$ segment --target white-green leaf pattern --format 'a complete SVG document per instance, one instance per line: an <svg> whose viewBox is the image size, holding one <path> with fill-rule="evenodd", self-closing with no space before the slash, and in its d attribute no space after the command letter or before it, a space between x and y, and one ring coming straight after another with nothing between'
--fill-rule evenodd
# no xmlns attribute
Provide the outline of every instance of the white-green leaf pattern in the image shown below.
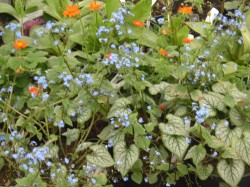
<svg viewBox="0 0 250 187"><path fill-rule="evenodd" d="M228 161L223 159L222 160L221 159L217 165L217 170L221 178L227 183L232 186L236 186L240 181L243 175L245 170L245 166L243 161L239 160L232 160Z"/></svg>
<svg viewBox="0 0 250 187"><path fill-rule="evenodd" d="M106 148L102 145L94 145L89 147L94 152L90 155L87 155L86 160L91 163L96 165L96 166L105 168L114 165L114 162L110 154Z"/></svg>
<svg viewBox="0 0 250 187"><path fill-rule="evenodd" d="M88 105L87 107L83 107L82 109L82 113L78 115L77 120L78 123L82 124L88 120L89 120L92 115L92 111L90 107Z"/></svg>
<svg viewBox="0 0 250 187"><path fill-rule="evenodd" d="M230 113L229 111L229 115L231 123L235 125L235 126L239 126L244 125L245 122L244 117L236 108L231 108Z"/></svg>
<svg viewBox="0 0 250 187"><path fill-rule="evenodd" d="M120 141L114 145L114 158L116 165L117 170L121 173L122 176L125 176L132 167L139 157L139 149L133 144L129 146L129 148L126 147L126 143L124 141Z"/></svg>
<svg viewBox="0 0 250 187"><path fill-rule="evenodd" d="M177 135L186 136L187 134L185 130L185 128L183 120L180 118L171 114L169 114L165 117L168 119L168 123L164 124L165 123L161 123L160 122L159 127L162 133L164 133L170 135Z"/></svg>
<svg viewBox="0 0 250 187"><path fill-rule="evenodd" d="M230 146L231 145L232 137L236 136L239 137L241 136L242 132L239 128L236 127L236 128L232 130L225 124L227 124L226 120L223 120L219 121L216 130L215 128L215 133L217 137L221 139L227 146Z"/></svg>
<svg viewBox="0 0 250 187"><path fill-rule="evenodd" d="M188 108L186 106L182 105L180 106L178 106L175 110L175 115L181 117L187 114L188 110Z"/></svg>
<svg viewBox="0 0 250 187"><path fill-rule="evenodd" d="M207 108L209 112L209 116L215 116L216 114L215 108L216 109L220 110L218 111L223 111L225 108L225 104L223 102L223 96L217 93L213 92L209 92L209 94L205 94L203 95L203 99L199 102L201 107L205 107Z"/></svg>
<svg viewBox="0 0 250 187"><path fill-rule="evenodd" d="M67 142L66 140L67 145L69 145L74 141L76 141L79 137L80 132L79 129L73 128L75 129L69 129L68 127L67 132L63 133L62 135L67 137Z"/></svg>
<svg viewBox="0 0 250 187"><path fill-rule="evenodd" d="M212 174L213 170L213 166L210 164L209 164L206 166L202 164L198 164L196 167L196 172L198 176L201 180L205 180Z"/></svg>
<svg viewBox="0 0 250 187"><path fill-rule="evenodd" d="M127 105L131 104L131 100L128 98L120 98L119 100L118 98L110 109L108 114L107 117L108 118L114 117L118 117L122 114L128 114L132 111L128 108L127 109Z"/></svg>
<svg viewBox="0 0 250 187"><path fill-rule="evenodd" d="M165 82L161 82L160 84L157 84L150 87L149 90L150 94L155 95L159 93L161 93L165 92L165 91L169 85L169 84Z"/></svg>
<svg viewBox="0 0 250 187"><path fill-rule="evenodd" d="M199 144L201 145L196 145L194 146L190 149L189 150L185 158L185 160L188 159L192 159L194 164L197 165L204 159L206 155L206 151L204 147L202 146L204 145Z"/></svg>
<svg viewBox="0 0 250 187"><path fill-rule="evenodd" d="M239 155L237 154L236 150L230 147L225 146L223 151L225 151L221 154L222 158L228 159L226 158L237 159L241 159Z"/></svg>
<svg viewBox="0 0 250 187"><path fill-rule="evenodd" d="M242 159L244 161L249 165L250 165L250 134L248 133L244 133L244 136L241 138L236 137L238 136L234 137L233 136L232 142L232 146L236 151L237 153Z"/></svg>
<svg viewBox="0 0 250 187"><path fill-rule="evenodd" d="M165 147L174 154L181 160L183 157L189 145L186 141L185 137L184 136L170 135L162 134L162 140Z"/></svg>

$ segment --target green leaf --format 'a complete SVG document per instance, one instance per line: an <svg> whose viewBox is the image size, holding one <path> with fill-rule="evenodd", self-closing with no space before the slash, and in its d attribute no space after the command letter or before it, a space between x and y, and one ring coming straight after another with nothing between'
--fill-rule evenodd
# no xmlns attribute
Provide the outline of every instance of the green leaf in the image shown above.
<svg viewBox="0 0 250 187"><path fill-rule="evenodd" d="M183 175L183 176L188 174L188 169L186 165L181 163L178 163L177 166L178 171Z"/></svg>
<svg viewBox="0 0 250 187"><path fill-rule="evenodd" d="M153 184L157 182L158 180L158 173L151 173L148 177L149 184Z"/></svg>
<svg viewBox="0 0 250 187"><path fill-rule="evenodd" d="M239 128L236 127L236 128L232 130L225 124L227 124L226 120L223 120L219 121L217 126L215 130L215 132L216 136L222 140L227 146L230 146L231 144L232 139L234 136L239 137L241 136L242 132Z"/></svg>
<svg viewBox="0 0 250 187"><path fill-rule="evenodd" d="M223 99L224 104L230 107L231 108L235 106L235 102L233 97L229 95L226 95Z"/></svg>
<svg viewBox="0 0 250 187"><path fill-rule="evenodd" d="M201 180L205 180L212 174L213 170L213 166L210 164L207 165L199 164L196 166L196 172L198 176Z"/></svg>
<svg viewBox="0 0 250 187"><path fill-rule="evenodd" d="M246 123L245 118L237 109L238 108L231 108L230 112L229 113L230 121L233 125L237 126L241 126L245 124Z"/></svg>
<svg viewBox="0 0 250 187"><path fill-rule="evenodd" d="M69 129L68 127L67 132L63 133L62 135L67 137L67 141L66 144L69 145L73 142L75 141L79 138L80 130L75 128L73 129Z"/></svg>
<svg viewBox="0 0 250 187"><path fill-rule="evenodd" d="M237 154L236 150L230 147L225 146L223 149L224 149L222 155L221 154L222 158L228 159L227 158L233 159L237 159L241 160L241 157Z"/></svg>
<svg viewBox="0 0 250 187"><path fill-rule="evenodd" d="M138 135L134 137L135 141L134 139L136 145L137 145L138 148L142 148L144 151L148 151L148 149L150 144L150 140L144 136L140 135Z"/></svg>
<svg viewBox="0 0 250 187"><path fill-rule="evenodd" d="M82 107L82 114L80 114L77 118L78 123L82 124L90 119L92 115L92 111L90 106L84 106L86 107Z"/></svg>
<svg viewBox="0 0 250 187"><path fill-rule="evenodd" d="M165 123L161 123L160 122L159 127L162 133L170 135L175 135L186 136L187 134L187 132L185 130L185 126L183 120L179 117L172 115L173 114L169 114L165 117L168 119L168 123L164 124Z"/></svg>
<svg viewBox="0 0 250 187"><path fill-rule="evenodd" d="M85 142L80 144L79 144L76 149L75 152L77 153L81 151L83 151L90 147L92 144L93 146L93 142Z"/></svg>
<svg viewBox="0 0 250 187"><path fill-rule="evenodd" d="M47 55L47 52L43 52L39 51L34 53L30 53L24 58L29 62L24 66L30 69L34 69L39 63L43 63L46 62L47 58L44 56Z"/></svg>
<svg viewBox="0 0 250 187"><path fill-rule="evenodd" d="M182 66L178 66L175 70L171 75L176 79L178 80L181 79L181 81L184 77L185 78L187 71L186 67Z"/></svg>
<svg viewBox="0 0 250 187"><path fill-rule="evenodd" d="M96 179L96 183L101 185L105 185L107 182L108 181L107 178L106 174L102 173L97 173L99 174L95 174L93 178Z"/></svg>
<svg viewBox="0 0 250 187"><path fill-rule="evenodd" d="M150 17L150 15L152 7L152 1L150 0L140 0L131 10L131 12L135 15L131 18L133 18L133 20L141 20L143 21Z"/></svg>
<svg viewBox="0 0 250 187"><path fill-rule="evenodd" d="M162 134L162 140L165 147L171 152L175 155L181 160L186 152L186 151L189 146L189 145L186 141L184 136L170 135Z"/></svg>
<svg viewBox="0 0 250 187"><path fill-rule="evenodd" d="M105 140L109 140L110 137L114 135L113 132L115 131L114 126L115 125L111 124L107 126L103 128L103 129L100 134L99 134L96 136L102 140L107 141Z"/></svg>
<svg viewBox="0 0 250 187"><path fill-rule="evenodd" d="M243 137L236 137L238 136L233 137L232 142L232 148L234 148L239 156L241 157L243 161L245 161L249 166L250 164L250 134L245 132Z"/></svg>
<svg viewBox="0 0 250 187"><path fill-rule="evenodd" d="M232 186L237 186L237 185L240 181L243 176L245 168L244 162L240 160L232 160L228 161L223 159L222 160L221 159L217 165L217 170L221 178L227 183Z"/></svg>
<svg viewBox="0 0 250 187"><path fill-rule="evenodd" d="M146 134L145 131L145 130L141 124L137 122L139 121L137 119L138 113L132 113L134 114L130 114L129 118L129 122L130 121L132 125L134 130L134 134L137 135L142 135Z"/></svg>
<svg viewBox="0 0 250 187"><path fill-rule="evenodd" d="M196 101L197 102L201 100L203 96L203 93L199 90L194 90L190 92L190 93L192 100Z"/></svg>
<svg viewBox="0 0 250 187"><path fill-rule="evenodd" d="M15 9L10 5L6 3L0 3L0 13L4 13L8 14L12 16L18 20L19 20L19 16Z"/></svg>
<svg viewBox="0 0 250 187"><path fill-rule="evenodd" d="M140 184L141 184L141 183L143 179L143 174L140 172L136 172L138 171L134 172L133 173L131 176L131 178L135 183Z"/></svg>
<svg viewBox="0 0 250 187"><path fill-rule="evenodd" d="M239 1L229 1L224 3L224 8L227 10L237 9L240 5L242 3Z"/></svg>
<svg viewBox="0 0 250 187"><path fill-rule="evenodd" d="M223 73L226 75L233 73L237 71L237 66L239 66L235 63L233 62L229 62L225 64L223 64Z"/></svg>
<svg viewBox="0 0 250 187"><path fill-rule="evenodd" d="M133 166L135 162L136 162L139 157L139 149L133 144L129 146L129 148L126 147L126 143L123 141L119 142L114 145L114 158L116 165L117 170L120 172L122 176L125 176Z"/></svg>
<svg viewBox="0 0 250 187"><path fill-rule="evenodd" d="M155 123L151 122L150 122L144 125L145 130L148 132L148 133L153 131L156 125Z"/></svg>
<svg viewBox="0 0 250 187"><path fill-rule="evenodd" d="M202 22L186 22L187 25L193 30L201 35L201 36L206 37L207 33L206 31L211 27L209 24ZM203 25L206 25L207 29L205 29L204 30Z"/></svg>
<svg viewBox="0 0 250 187"><path fill-rule="evenodd" d="M162 82L159 84L157 84L150 87L149 90L150 94L155 95L159 93L163 93L167 91L167 89L170 85L170 84L166 82Z"/></svg>
<svg viewBox="0 0 250 187"><path fill-rule="evenodd" d="M200 145L196 145L190 148L186 155L185 160L188 159L192 159L194 164L197 166L205 157L206 155L206 151L202 144L198 144Z"/></svg>
<svg viewBox="0 0 250 187"><path fill-rule="evenodd" d="M186 106L182 105L177 105L179 106L176 106L174 115L180 117L182 117L186 115L188 111L188 108Z"/></svg>
<svg viewBox="0 0 250 187"><path fill-rule="evenodd" d="M107 118L115 117L119 117L122 114L128 114L130 113L130 109L127 108L127 105L131 104L131 100L127 98L120 98L116 100L112 107L111 107L107 116Z"/></svg>
<svg viewBox="0 0 250 187"><path fill-rule="evenodd" d="M106 15L108 19L110 19L113 12L117 12L118 10L121 6L121 2L117 0L107 0L105 1L106 7Z"/></svg>
<svg viewBox="0 0 250 187"><path fill-rule="evenodd" d="M115 164L110 154L106 148L102 145L94 145L89 147L93 152L91 155L87 155L86 157L87 161L91 163L97 165L95 166L106 168L106 167L110 167Z"/></svg>
<svg viewBox="0 0 250 187"><path fill-rule="evenodd" d="M27 176L22 178L16 179L16 183L18 184L14 185L17 187L32 186L36 185L41 187L45 187L47 186L45 182L43 182L39 174L38 176L37 173L29 173Z"/></svg>
<svg viewBox="0 0 250 187"><path fill-rule="evenodd" d="M243 38L244 53L249 53L250 49L250 32L248 27L244 25L243 25L241 29L242 38Z"/></svg>

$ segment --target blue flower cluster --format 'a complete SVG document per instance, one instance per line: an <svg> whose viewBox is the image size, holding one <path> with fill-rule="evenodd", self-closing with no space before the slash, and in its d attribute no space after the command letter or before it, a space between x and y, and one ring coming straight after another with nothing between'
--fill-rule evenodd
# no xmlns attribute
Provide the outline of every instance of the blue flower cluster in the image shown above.
<svg viewBox="0 0 250 187"><path fill-rule="evenodd" d="M196 112L196 114L195 118L198 123L202 123L206 120L205 119L209 117L209 113L207 108L204 104L199 110L198 104L194 102L191 104L193 105L193 109L192 110Z"/></svg>

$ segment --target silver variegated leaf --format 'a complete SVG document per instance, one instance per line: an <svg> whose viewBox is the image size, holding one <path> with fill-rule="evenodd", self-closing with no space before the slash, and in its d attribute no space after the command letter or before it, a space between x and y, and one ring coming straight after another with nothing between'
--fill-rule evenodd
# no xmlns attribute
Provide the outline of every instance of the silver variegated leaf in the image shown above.
<svg viewBox="0 0 250 187"><path fill-rule="evenodd" d="M73 128L75 129L70 129L68 128L66 132L61 135L66 136L67 140L66 139L66 144L69 145L73 142L77 140L79 137L80 132L79 129Z"/></svg>
<svg viewBox="0 0 250 187"><path fill-rule="evenodd" d="M241 159L241 157L237 154L236 150L231 147L224 146L226 147L222 148L225 149L222 151L224 151L221 156L223 156L221 157L226 159L228 158L231 159Z"/></svg>
<svg viewBox="0 0 250 187"><path fill-rule="evenodd" d="M237 186L237 185L240 181L243 176L245 169L245 165L243 161L241 160L232 160L228 161L224 159L221 159L217 165L217 170L221 178L227 183L232 186Z"/></svg>
<svg viewBox="0 0 250 187"><path fill-rule="evenodd" d="M175 109L175 113L173 113L177 116L181 117L187 114L188 110L186 106L182 105L180 106L179 106Z"/></svg>
<svg viewBox="0 0 250 187"><path fill-rule="evenodd" d="M88 147L93 151L91 155L87 155L86 157L87 161L91 163L96 165L96 166L104 168L108 167L112 167L110 166L114 165L114 162L110 154L106 148L102 145L95 145Z"/></svg>
<svg viewBox="0 0 250 187"><path fill-rule="evenodd" d="M162 134L162 140L165 147L171 152L175 155L181 160L184 156L189 145L186 141L186 138L184 136L170 135Z"/></svg>
<svg viewBox="0 0 250 187"><path fill-rule="evenodd" d="M123 141L119 141L121 142L117 142L114 146L114 158L116 165L117 170L121 173L122 176L125 176L133 166L139 157L139 149L134 144L130 145L127 149L126 143Z"/></svg>
<svg viewBox="0 0 250 187"><path fill-rule="evenodd" d="M168 123L164 124L165 123L161 123L160 122L159 127L162 133L170 135L177 135L186 136L187 134L185 130L185 126L183 121L182 118L176 116L171 114L169 114L165 117L168 119Z"/></svg>
<svg viewBox="0 0 250 187"><path fill-rule="evenodd" d="M232 146L237 153L241 158L244 161L249 165L250 165L250 134L248 133L244 133L244 136L240 137L240 138L236 136L232 138Z"/></svg>
<svg viewBox="0 0 250 187"><path fill-rule="evenodd" d="M196 172L198 176L201 180L206 180L212 173L214 168L213 167L211 164L206 165L200 164L199 163L196 167Z"/></svg>
<svg viewBox="0 0 250 187"><path fill-rule="evenodd" d="M92 115L92 112L91 107L87 106L82 108L82 113L77 116L77 122L81 124L82 124L87 121L89 120Z"/></svg>
<svg viewBox="0 0 250 187"><path fill-rule="evenodd" d="M219 121L217 126L215 130L215 132L216 136L222 140L227 146L230 146L231 144L232 139L234 136L239 137L240 137L242 133L241 129L237 128L237 127L234 129L230 129L227 124L226 120L223 120Z"/></svg>
<svg viewBox="0 0 250 187"><path fill-rule="evenodd" d="M196 165L200 164L200 162L204 159L206 155L206 151L204 147L200 144L201 145L195 145L189 149L185 158L185 160L188 159L192 159L194 164Z"/></svg>
<svg viewBox="0 0 250 187"><path fill-rule="evenodd" d="M169 83L163 82L162 82L159 84L154 85L149 88L149 91L151 95L156 95L156 94L165 92L165 91L169 85Z"/></svg>
<svg viewBox="0 0 250 187"><path fill-rule="evenodd" d="M244 119L246 118L235 108L231 108L230 112L229 113L230 120L232 124L236 126L240 126L244 125L245 121Z"/></svg>

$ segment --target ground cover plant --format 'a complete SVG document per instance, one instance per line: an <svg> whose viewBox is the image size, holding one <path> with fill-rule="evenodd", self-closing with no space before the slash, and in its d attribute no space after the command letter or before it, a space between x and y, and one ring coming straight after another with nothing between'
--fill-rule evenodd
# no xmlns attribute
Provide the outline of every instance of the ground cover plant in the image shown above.
<svg viewBox="0 0 250 187"><path fill-rule="evenodd" d="M0 11L13 15L17 20L11 22L2 29L1 34L4 43L0 48L0 123L0 166L3 186L110 186L123 181L133 180L137 184L145 183L170 186L175 184L181 178L193 173L203 181L213 174L218 174L229 186L236 186L245 173L249 171L250 159L250 107L250 70L249 64L250 48L250 27L246 23L250 23L250 12L246 4L237 1L225 3L226 14L218 14L215 19L196 21L190 21L194 9L200 11L200 2L188 1L189 4L180 6L176 12L172 12L172 1L166 1L167 10L163 17L149 22L152 5L150 0L141 0L135 4L128 2L122 4L116 0L107 0L103 2L90 0L80 1L57 0L33 1L15 0L13 7L1 4ZM24 36L24 26L22 20L26 14L42 8L46 15L44 25L35 25L30 28L29 36Z"/></svg>

